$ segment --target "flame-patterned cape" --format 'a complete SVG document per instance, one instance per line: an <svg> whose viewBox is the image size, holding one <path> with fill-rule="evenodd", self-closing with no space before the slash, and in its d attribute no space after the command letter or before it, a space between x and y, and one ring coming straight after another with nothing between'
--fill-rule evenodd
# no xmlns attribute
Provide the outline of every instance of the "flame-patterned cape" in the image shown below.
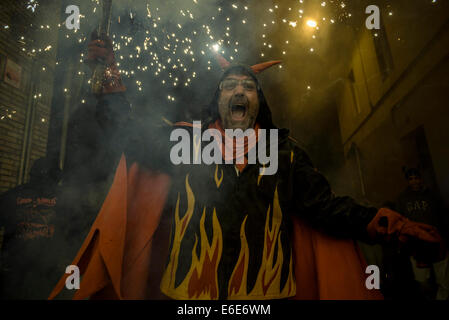
<svg viewBox="0 0 449 320"><path fill-rule="evenodd" d="M142 299L161 298L154 291L158 291L160 281L169 290L171 278L163 279L170 270L161 268L168 253L160 248L168 248L165 233L166 228L162 213L166 204L172 179L167 175L159 172L153 172L135 163L127 166L127 158L123 155L117 168L112 186L90 231L72 264L79 266L82 277L80 289L75 292L74 299ZM354 241L334 238L313 229L296 217L293 217L292 259L290 261L290 271L294 273L294 277L290 277L284 287L284 291L296 287L295 296L285 295L298 299L382 299L378 290L368 290L365 286L365 263ZM50 299L54 298L64 289L67 273L60 280L50 295ZM236 279L242 282L242 277L233 277L232 291L239 300L243 298L236 293L242 292L243 287L235 283ZM206 247L211 250L221 244L215 240L210 243L206 242ZM201 270L189 270L190 279L201 275ZM242 241L240 259L249 259L244 256L245 249ZM216 216L214 211L212 225L218 230ZM175 257L172 249L169 266ZM191 259L204 259L202 254ZM245 229L243 222L240 232ZM182 226L178 216L176 221ZM204 217L199 221L204 225ZM254 300L255 295L247 297ZM238 271L236 266L233 275ZM270 289L259 288L261 291Z"/></svg>

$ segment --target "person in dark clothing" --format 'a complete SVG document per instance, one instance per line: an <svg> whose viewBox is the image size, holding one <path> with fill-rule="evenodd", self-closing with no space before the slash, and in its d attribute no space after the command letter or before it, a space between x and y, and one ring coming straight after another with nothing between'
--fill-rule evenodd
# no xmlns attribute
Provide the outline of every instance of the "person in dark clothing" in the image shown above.
<svg viewBox="0 0 449 320"><path fill-rule="evenodd" d="M407 168L404 173L408 183L407 188L401 193L397 199L397 210L403 214L403 215L412 220L432 225L440 229L440 231L444 236L444 227L442 213L443 215L443 209L441 205L441 202L435 193L429 188L424 185L419 169L415 168Z"/></svg>
<svg viewBox="0 0 449 320"><path fill-rule="evenodd" d="M419 169L415 168L407 168L403 171L408 182L408 186L399 196L397 200L397 210L409 219L434 226L439 229L442 235L446 235L443 213L443 207L439 198L431 189L425 186ZM417 252L409 252L410 259L413 267L414 278L420 285L425 296L432 298L435 296L433 292L433 285L437 286L436 299L445 300L449 299L449 258L447 252L438 248L423 245L419 247Z"/></svg>
<svg viewBox="0 0 449 320"><path fill-rule="evenodd" d="M383 284L382 291L386 299L393 300L415 300L424 298L420 291L418 283L414 280L414 276L412 266L410 259L410 253L398 240L382 244L383 256L383 264L384 268L383 273ZM392 201L388 201L383 204L383 206L392 210L398 211L396 204Z"/></svg>
<svg viewBox="0 0 449 320"><path fill-rule="evenodd" d="M97 219L78 256L85 274L76 298L144 298L146 291L143 287L148 279L149 248L159 219L169 221L171 231L162 275L158 287L165 296L174 299L281 299L297 296L297 272L300 262L294 254L295 219L302 219L313 228L339 238L379 241L386 238L395 238L405 241L414 237L422 241L439 242L439 235L433 227L413 222L390 210L361 206L349 197L338 197L334 195L325 177L315 168L307 155L288 134L288 129L279 129L273 124L271 113L256 74L277 62L270 62L253 66L231 65L221 58L224 71L213 99L206 109L200 123L178 123L173 126L165 124L156 117L146 121L139 119L123 126L129 130L121 131L117 128L110 131L127 139L113 184ZM94 39L89 45L89 59L96 62L99 58L107 62L103 92L99 99L98 110L106 115L98 117L106 121L104 128L113 128L117 120L112 115L129 110L124 87L117 72L110 39ZM169 189L159 200L161 210L157 214L140 205L153 194ZM274 162L252 161L256 147L259 153L268 151ZM144 188L145 182L151 181L156 176L171 180L170 188L159 180L160 185ZM248 139L235 143L229 129L248 132ZM147 212L141 219L158 215L149 223L136 223L136 216L142 212ZM185 134L193 140L186 147L179 138ZM65 280L61 279L52 296L61 290ZM144 193L135 200L133 191ZM328 272L335 272L332 265L327 265ZM344 270L340 270L339 278L345 278ZM186 161L179 152L189 154ZM276 169L266 175L272 164ZM117 228L111 231L100 226ZM142 187L133 190L135 183ZM358 299L370 296L359 294ZM141 278L146 281L130 281ZM346 288L338 288L342 293Z"/></svg>
<svg viewBox="0 0 449 320"><path fill-rule="evenodd" d="M6 192L0 196L0 224L4 229L4 234L1 252L0 297L4 299L44 299L53 282L49 280L53 277L52 271L55 262L51 250L55 232L55 206L57 202L56 190L60 175L60 169L46 157L35 160L30 172L30 181Z"/></svg>

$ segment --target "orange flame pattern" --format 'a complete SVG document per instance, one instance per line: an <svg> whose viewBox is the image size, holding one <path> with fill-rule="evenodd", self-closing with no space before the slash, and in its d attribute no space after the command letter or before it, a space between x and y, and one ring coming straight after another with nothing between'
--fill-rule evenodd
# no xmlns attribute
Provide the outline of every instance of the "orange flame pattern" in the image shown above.
<svg viewBox="0 0 449 320"><path fill-rule="evenodd" d="M258 187L260 183L260 181L264 175L264 174L266 170L266 169L265 165L261 166L263 167L261 174L260 172L259 174L257 182Z"/></svg>
<svg viewBox="0 0 449 320"><path fill-rule="evenodd" d="M249 254L249 249L245 234L244 228L246 221L246 216L241 227L241 249L239 258L229 281L228 294L228 299L244 299L267 298L280 298L292 296L296 293L296 288L293 273L293 267L292 254L290 254L289 271L287 281L282 291L280 287L281 277L281 271L284 260L280 228L282 220L282 212L279 203L277 187L276 186L273 202L272 226L269 228L270 206L267 211L264 234L264 244L262 261L255 284L250 293L247 293L247 278ZM277 254L276 261L274 258L276 243L277 245Z"/></svg>
<svg viewBox="0 0 449 320"><path fill-rule="evenodd" d="M209 242L204 225L206 213L206 208L204 208L200 221L200 257L196 254L198 242L198 235L195 236L195 243L192 252L192 262L189 271L179 286L175 287L175 277L179 259L180 245L185 233L186 228L193 214L195 199L186 175L186 187L188 204L186 213L182 219L179 219L179 193L175 211L175 227L173 241L173 247L171 251L169 263L164 273L161 283L161 290L170 297L178 299L218 299L218 288L217 271L222 252L223 241L221 227L218 221L215 208L213 209L212 224L213 232L212 243Z"/></svg>
<svg viewBox="0 0 449 320"><path fill-rule="evenodd" d="M218 164L216 164L216 167L214 177L216 184L217 188L219 188L223 180L223 170L221 169L220 168L221 172L220 178L218 178Z"/></svg>
<svg viewBox="0 0 449 320"><path fill-rule="evenodd" d="M249 258L249 249L247 239L246 240L245 227L246 221L248 216L246 216L241 226L240 233L241 245L241 249L239 257L230 279L228 287L228 297L236 296L240 297L246 295L246 289L247 277Z"/></svg>
<svg viewBox="0 0 449 320"><path fill-rule="evenodd" d="M190 267L185 277L179 285L175 287L175 277L178 266L181 243L194 212L195 197L189 184L188 175L186 175L185 185L187 196L187 209L185 214L181 219L179 215L180 196L179 192L175 210L175 224L171 254L161 282L161 291L172 298L179 299L218 299L219 293L217 274L223 248L222 230L214 207L212 217L212 240L209 241L205 227L206 207L204 207L199 224L201 234L195 236L195 242L191 253L192 259ZM258 299L285 298L295 295L296 287L293 272L293 258L291 253L287 280L283 288L281 288L281 273L284 262L284 254L281 239L282 212L279 204L278 191L276 187L272 205L269 206L266 215L264 234L264 244L261 264L254 287L248 294L247 284L248 268L250 256L250 251L245 232L246 223L248 216L245 216L240 228L241 247L239 257L229 280L228 287L228 299ZM200 254L197 256L197 247L200 242ZM270 227L270 215L272 222ZM261 248L254 248L255 251Z"/></svg>
<svg viewBox="0 0 449 320"><path fill-rule="evenodd" d="M209 243L204 226L206 208L204 208L200 223L201 247L199 260L196 254L196 249L198 240L197 236L192 253L192 263L191 268L184 281L188 281L188 297L194 299L218 299L218 287L217 272L218 264L220 260L222 251L222 233L220 225L217 218L215 208L213 211L213 235L212 244Z"/></svg>

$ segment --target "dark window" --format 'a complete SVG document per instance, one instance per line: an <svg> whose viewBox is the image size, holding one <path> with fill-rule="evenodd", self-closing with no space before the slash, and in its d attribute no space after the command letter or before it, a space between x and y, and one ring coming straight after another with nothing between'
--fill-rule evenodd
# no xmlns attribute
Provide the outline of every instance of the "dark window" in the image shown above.
<svg viewBox="0 0 449 320"><path fill-rule="evenodd" d="M364 179L364 172L361 154L358 146L353 142L347 155L347 164L349 169L348 174L348 181L352 181L352 196L360 201L366 198L366 191Z"/></svg>
<svg viewBox="0 0 449 320"><path fill-rule="evenodd" d="M383 82L386 79L394 68L393 64L393 60L390 47L385 29L383 22L381 18L380 29L372 29L373 38L377 59Z"/></svg>
<svg viewBox="0 0 449 320"><path fill-rule="evenodd" d="M361 113L360 106L358 92L356 87L355 86L355 80L353 71L352 68L348 76L348 77L350 84L350 88L354 105L357 113Z"/></svg>

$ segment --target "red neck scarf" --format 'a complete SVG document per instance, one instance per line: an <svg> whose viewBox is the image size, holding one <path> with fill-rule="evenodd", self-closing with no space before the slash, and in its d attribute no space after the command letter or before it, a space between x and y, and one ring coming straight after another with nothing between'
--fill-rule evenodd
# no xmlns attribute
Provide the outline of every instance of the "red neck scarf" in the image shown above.
<svg viewBox="0 0 449 320"><path fill-rule="evenodd" d="M241 173L248 163L246 155L252 148L256 146L258 138L258 130L260 127L258 123L255 124L254 131L250 136L243 139L237 139L234 137L230 137L226 135L219 118L215 122L210 124L209 127L211 129L217 129L221 133L221 137L215 132L211 133L216 138L215 141L221 142L220 149L224 160L231 160L243 158L243 163L235 163L237 168Z"/></svg>

